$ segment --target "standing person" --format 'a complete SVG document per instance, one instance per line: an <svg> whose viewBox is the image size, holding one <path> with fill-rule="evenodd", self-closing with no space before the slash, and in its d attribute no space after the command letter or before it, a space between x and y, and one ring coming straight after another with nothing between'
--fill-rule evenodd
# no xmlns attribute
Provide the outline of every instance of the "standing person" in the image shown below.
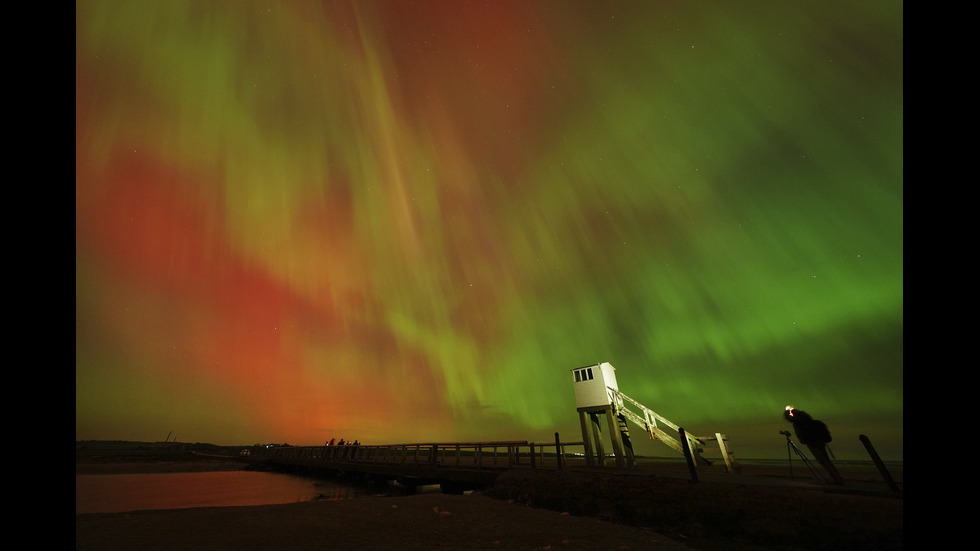
<svg viewBox="0 0 980 551"><path fill-rule="evenodd" d="M834 483L843 484L844 480L828 455L827 450L827 445L832 439L829 429L822 421L816 420L804 411L800 410L788 405L783 413L786 420L792 423L797 437L801 443L806 445L817 460L829 473Z"/></svg>

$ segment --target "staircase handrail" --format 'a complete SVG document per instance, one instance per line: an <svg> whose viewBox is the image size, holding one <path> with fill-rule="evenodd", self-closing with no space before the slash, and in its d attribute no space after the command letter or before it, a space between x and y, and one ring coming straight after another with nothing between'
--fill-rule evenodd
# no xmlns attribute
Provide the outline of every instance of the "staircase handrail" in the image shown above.
<svg viewBox="0 0 980 551"><path fill-rule="evenodd" d="M654 411L648 408L636 400L616 389L607 386L608 391L614 396L630 402L644 412L645 418L641 421L637 421L638 415L624 407L621 408L627 417L632 413L637 419L631 419L640 426L648 425L657 428L657 420L675 431L679 432L680 427ZM703 444L703 438L689 433L687 435Z"/></svg>

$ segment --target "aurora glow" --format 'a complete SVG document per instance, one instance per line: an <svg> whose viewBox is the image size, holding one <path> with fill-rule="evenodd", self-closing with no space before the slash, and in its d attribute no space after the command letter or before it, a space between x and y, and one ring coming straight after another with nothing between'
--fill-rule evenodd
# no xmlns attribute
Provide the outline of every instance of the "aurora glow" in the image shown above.
<svg viewBox="0 0 980 551"><path fill-rule="evenodd" d="M866 433L886 461L903 455L903 13L896 2L438 1L119 1L76 2L76 439L162 440L171 431L183 442L317 444L341 436L365 443L439 441L580 439L570 369L605 360L615 365L621 390L695 433L726 431L738 458L785 455L783 407L791 403L829 424L837 457L867 458L857 436ZM636 437L638 451L670 455L667 449Z"/></svg>

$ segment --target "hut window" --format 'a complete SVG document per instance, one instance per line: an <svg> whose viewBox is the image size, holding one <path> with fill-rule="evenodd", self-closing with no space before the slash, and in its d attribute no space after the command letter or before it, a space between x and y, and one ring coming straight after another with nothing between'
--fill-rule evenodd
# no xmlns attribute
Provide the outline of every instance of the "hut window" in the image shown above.
<svg viewBox="0 0 980 551"><path fill-rule="evenodd" d="M575 370L575 382L582 382L593 379L593 373L591 368L582 368L584 369Z"/></svg>

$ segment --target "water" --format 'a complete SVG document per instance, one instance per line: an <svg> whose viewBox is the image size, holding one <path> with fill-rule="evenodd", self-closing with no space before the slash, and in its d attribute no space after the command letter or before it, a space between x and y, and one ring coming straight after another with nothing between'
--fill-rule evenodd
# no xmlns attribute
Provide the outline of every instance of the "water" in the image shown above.
<svg viewBox="0 0 980 551"><path fill-rule="evenodd" d="M367 490L331 481L285 474L251 471L204 472L147 474L76 475L76 514L89 513L109 513L139 510L262 505L302 502L317 499L344 499L366 494Z"/></svg>

